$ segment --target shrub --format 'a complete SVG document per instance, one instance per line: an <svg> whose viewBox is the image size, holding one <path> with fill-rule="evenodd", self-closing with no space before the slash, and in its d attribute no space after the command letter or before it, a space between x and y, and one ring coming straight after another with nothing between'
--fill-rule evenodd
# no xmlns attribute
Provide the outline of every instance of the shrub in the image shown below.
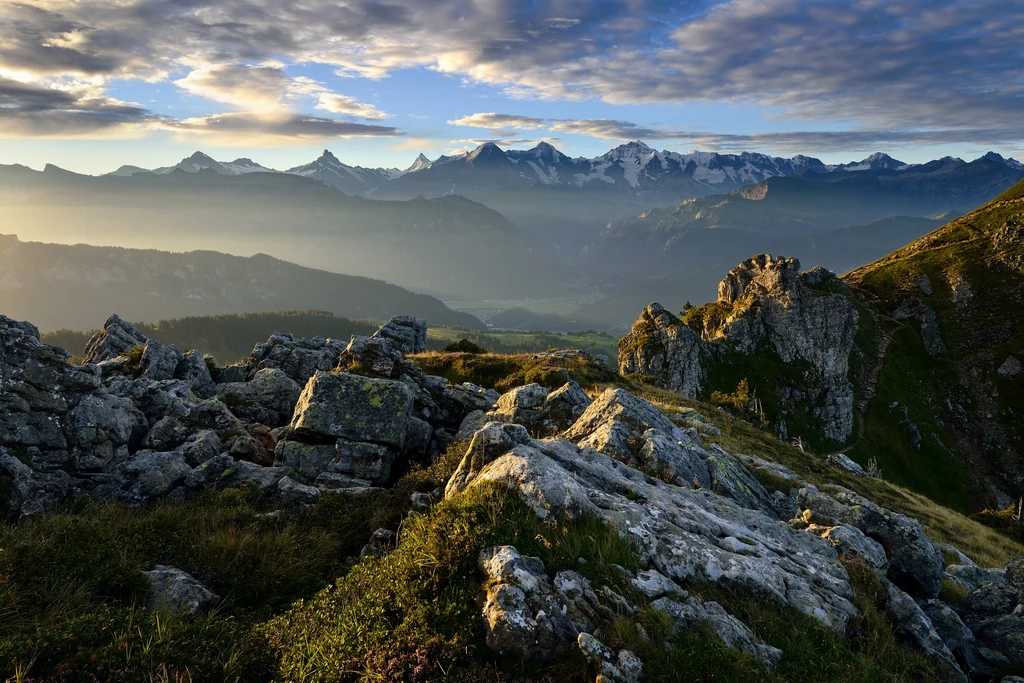
<svg viewBox="0 0 1024 683"><path fill-rule="evenodd" d="M465 338L458 341L453 342L445 346L441 351L445 353L458 353L481 354L487 353L487 349Z"/></svg>

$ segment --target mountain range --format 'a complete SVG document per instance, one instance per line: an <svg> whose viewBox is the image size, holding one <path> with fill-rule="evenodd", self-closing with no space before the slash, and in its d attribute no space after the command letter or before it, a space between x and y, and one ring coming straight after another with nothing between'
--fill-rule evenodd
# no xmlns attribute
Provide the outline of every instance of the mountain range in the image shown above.
<svg viewBox="0 0 1024 683"><path fill-rule="evenodd" d="M9 315L25 317L31 311L42 329L90 329L113 310L132 320L155 320L212 314L315 309L357 319L384 320L401 313L424 317L436 324L482 328L480 321L471 315L453 311L436 298L411 292L380 280L342 275L300 266L262 254L246 258L210 251L175 253L165 251L25 242L12 235L0 235L0 309Z"/></svg>

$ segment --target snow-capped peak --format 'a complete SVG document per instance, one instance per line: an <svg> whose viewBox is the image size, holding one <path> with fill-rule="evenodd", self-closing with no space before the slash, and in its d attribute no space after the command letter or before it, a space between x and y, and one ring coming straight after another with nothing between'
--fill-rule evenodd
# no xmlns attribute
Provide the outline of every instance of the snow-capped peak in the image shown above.
<svg viewBox="0 0 1024 683"><path fill-rule="evenodd" d="M414 162L406 169L405 173L410 173L430 168L432 164L431 160L422 153L420 153Z"/></svg>

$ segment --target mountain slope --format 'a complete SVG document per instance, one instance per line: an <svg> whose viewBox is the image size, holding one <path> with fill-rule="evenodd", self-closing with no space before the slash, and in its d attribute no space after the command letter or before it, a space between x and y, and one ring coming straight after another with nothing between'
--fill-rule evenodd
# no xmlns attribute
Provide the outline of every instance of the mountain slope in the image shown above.
<svg viewBox="0 0 1024 683"><path fill-rule="evenodd" d="M427 295L416 294L386 282L310 269L260 254L247 258L209 251L178 252L25 242L12 235L0 235L0 310L11 316L27 317L30 312L42 329L91 329L114 310L129 320L153 320L211 314L317 309L352 318L383 320L400 313L424 317L435 323L481 328L481 323L472 316L450 310L440 301Z"/></svg>
<svg viewBox="0 0 1024 683"><path fill-rule="evenodd" d="M966 489L982 500L1004 507L1024 492L1024 396L1020 361L1024 356L1024 188L1023 181L989 203L876 262L852 272L846 279L869 308L884 342L877 376L867 373L856 380L860 397L866 399L864 440L850 453L856 458L876 457L896 481L933 480L932 485ZM956 475L969 472L973 481L956 481Z"/></svg>

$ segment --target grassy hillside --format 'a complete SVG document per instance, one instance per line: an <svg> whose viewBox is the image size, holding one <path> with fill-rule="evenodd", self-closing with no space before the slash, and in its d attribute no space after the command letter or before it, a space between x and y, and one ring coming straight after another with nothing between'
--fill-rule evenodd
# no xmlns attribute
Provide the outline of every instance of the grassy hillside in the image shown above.
<svg viewBox="0 0 1024 683"><path fill-rule="evenodd" d="M878 261L850 273L846 280L872 313L881 335L881 346L860 349L869 360L855 380L862 408L863 437L849 455L862 462L874 457L886 476L961 509L1006 503L1024 492L1024 394L1021 390L1024 375L998 370L1010 358L1024 357L1024 181L987 204ZM921 320L933 310L944 352L930 355L926 349L928 333Z"/></svg>

